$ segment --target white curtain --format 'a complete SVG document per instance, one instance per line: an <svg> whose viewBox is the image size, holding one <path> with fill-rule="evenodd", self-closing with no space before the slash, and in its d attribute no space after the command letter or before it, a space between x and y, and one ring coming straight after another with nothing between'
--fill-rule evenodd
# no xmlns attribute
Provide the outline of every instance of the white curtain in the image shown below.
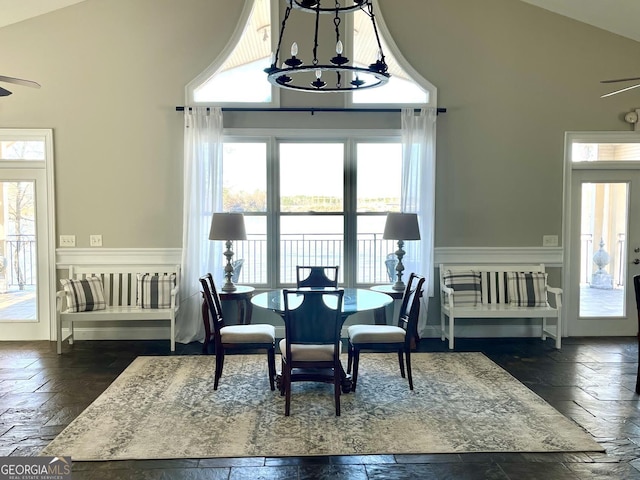
<svg viewBox="0 0 640 480"><path fill-rule="evenodd" d="M208 239L212 215L216 211L221 211L222 203L222 167L223 123L221 108L194 107L185 109L184 120L184 183L182 268L179 317L176 326L176 341L182 343L204 340L204 328L201 314L202 298L199 277L208 272L221 272L222 247L219 242L213 242Z"/></svg>
<svg viewBox="0 0 640 480"><path fill-rule="evenodd" d="M425 287L418 330L421 334L426 326L428 298L434 295L434 236L435 214L435 148L437 108L423 108L417 115L412 108L404 108L402 112L402 133L403 155L402 188L401 211L405 213L417 213L421 237L421 241L409 241L405 243L406 254L404 263L407 272L413 272L425 276Z"/></svg>

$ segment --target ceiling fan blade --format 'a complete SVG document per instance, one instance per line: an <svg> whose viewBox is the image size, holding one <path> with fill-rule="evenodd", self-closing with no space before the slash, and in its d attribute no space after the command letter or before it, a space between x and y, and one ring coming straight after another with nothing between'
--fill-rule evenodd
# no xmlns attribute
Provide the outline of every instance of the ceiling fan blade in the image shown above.
<svg viewBox="0 0 640 480"><path fill-rule="evenodd" d="M36 82L28 80L21 79L13 77L9 77L0 75L0 81L10 83L16 84L29 87L35 88L39 88L42 86Z"/></svg>
<svg viewBox="0 0 640 480"><path fill-rule="evenodd" d="M12 94L13 93L1 87L0 88L0 97L8 96Z"/></svg>
<svg viewBox="0 0 640 480"><path fill-rule="evenodd" d="M631 81L640 80L640 77L633 77L631 78L624 78L620 79L604 80L599 83L615 83L620 82Z"/></svg>
<svg viewBox="0 0 640 480"><path fill-rule="evenodd" d="M602 95L601 96L600 98L603 98L607 97L620 93L640 87L640 84L637 84L632 86L621 89Z"/></svg>

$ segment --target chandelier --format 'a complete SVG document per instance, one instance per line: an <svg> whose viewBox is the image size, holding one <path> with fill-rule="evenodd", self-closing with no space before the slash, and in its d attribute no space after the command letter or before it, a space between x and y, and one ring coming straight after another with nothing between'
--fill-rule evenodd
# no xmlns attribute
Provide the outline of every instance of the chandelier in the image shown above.
<svg viewBox="0 0 640 480"><path fill-rule="evenodd" d="M330 2L326 0L285 0L287 6L281 26L277 48L269 68L265 69L269 82L276 86L292 90L316 92L341 92L368 89L386 84L390 77L380 41L373 11L372 0L347 0ZM356 66L343 54L344 48L340 33L341 15L361 10L369 17L377 45L378 57L368 66ZM316 15L313 42L313 58L308 65L298 58L298 44L294 41L291 47L291 57L281 61L282 40L291 12L293 8ZM321 62L318 58L320 17L326 18L332 14L335 34L335 55L326 62ZM334 4L328 7L329 2Z"/></svg>

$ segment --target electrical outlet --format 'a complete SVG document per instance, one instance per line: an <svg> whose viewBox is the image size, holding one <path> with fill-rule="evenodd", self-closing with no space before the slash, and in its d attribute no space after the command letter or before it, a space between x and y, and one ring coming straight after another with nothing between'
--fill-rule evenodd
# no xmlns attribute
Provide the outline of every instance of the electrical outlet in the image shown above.
<svg viewBox="0 0 640 480"><path fill-rule="evenodd" d="M543 246L546 247L557 247L558 245L558 236L556 235L544 235L543 238Z"/></svg>
<svg viewBox="0 0 640 480"><path fill-rule="evenodd" d="M75 235L60 235L59 239L59 243L60 247L75 247L76 244L75 241L76 240Z"/></svg>
<svg viewBox="0 0 640 480"><path fill-rule="evenodd" d="M90 235L90 246L93 247L101 247L102 245L102 235Z"/></svg>

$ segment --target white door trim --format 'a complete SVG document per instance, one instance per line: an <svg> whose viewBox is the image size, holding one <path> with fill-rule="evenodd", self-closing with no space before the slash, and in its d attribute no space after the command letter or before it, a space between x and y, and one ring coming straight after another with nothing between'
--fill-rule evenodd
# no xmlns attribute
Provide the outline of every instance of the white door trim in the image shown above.
<svg viewBox="0 0 640 480"><path fill-rule="evenodd" d="M565 132L563 216L563 243L567 252L564 256L563 279L563 289L564 303L563 307L564 327L564 336L572 332L580 331L579 335L600 335L604 333L599 329L594 329L587 326L581 330L576 328L578 317L580 296L578 288L571 284L575 274L572 270L580 267L577 265L573 265L571 251L573 240L572 220L574 215L580 215L580 212L572 212L573 184L573 171L603 171L603 182L608 182L606 171L640 171L640 161L628 161L572 162L572 143L640 143L640 132ZM633 295L633 285L627 285L628 295ZM635 309L627 312L627 316L635 316Z"/></svg>
<svg viewBox="0 0 640 480"><path fill-rule="evenodd" d="M48 339L52 341L56 339L56 279L55 256L55 206L53 129L30 129L0 128L0 140L44 140L45 146L45 161L2 161L0 168L5 169L20 170L26 173L30 170L44 170L44 188L46 211L37 211L37 218L38 228L43 228L45 232L37 231L38 258L38 309L39 321L44 321L48 323ZM40 190L36 186L36 191Z"/></svg>

